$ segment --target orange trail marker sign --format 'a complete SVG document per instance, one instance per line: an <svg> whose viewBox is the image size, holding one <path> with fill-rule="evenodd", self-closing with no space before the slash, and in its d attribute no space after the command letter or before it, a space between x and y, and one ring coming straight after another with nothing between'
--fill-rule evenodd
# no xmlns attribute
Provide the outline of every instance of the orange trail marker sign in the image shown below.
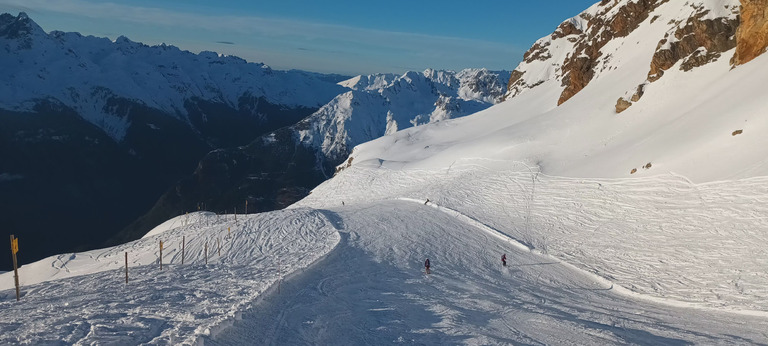
<svg viewBox="0 0 768 346"><path fill-rule="evenodd" d="M17 301L21 300L20 299L20 294L19 279L18 272L17 259L16 255L18 252L18 238L15 238L14 235L10 235L11 246L13 263L14 271L14 278L15 282L16 294Z"/></svg>

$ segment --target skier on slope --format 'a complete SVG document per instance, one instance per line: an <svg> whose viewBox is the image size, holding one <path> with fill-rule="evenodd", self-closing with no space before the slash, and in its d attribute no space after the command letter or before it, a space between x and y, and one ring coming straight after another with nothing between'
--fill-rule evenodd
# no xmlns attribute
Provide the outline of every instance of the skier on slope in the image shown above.
<svg viewBox="0 0 768 346"><path fill-rule="evenodd" d="M501 260L503 264L503 266L506 266L507 265L506 260L506 254L503 254L501 258Z"/></svg>
<svg viewBox="0 0 768 346"><path fill-rule="evenodd" d="M430 274L430 262L428 258L427 258L424 265L425 265L425 268L426 274Z"/></svg>

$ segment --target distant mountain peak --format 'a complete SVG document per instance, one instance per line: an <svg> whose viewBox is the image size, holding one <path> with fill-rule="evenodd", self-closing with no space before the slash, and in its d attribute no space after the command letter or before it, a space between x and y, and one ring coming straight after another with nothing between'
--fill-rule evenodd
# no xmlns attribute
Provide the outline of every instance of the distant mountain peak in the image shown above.
<svg viewBox="0 0 768 346"><path fill-rule="evenodd" d="M3 38L13 40L25 40L24 44L22 48L31 48L31 37L35 35L45 35L44 30L31 19L28 16L25 12L20 12L16 17L7 13L0 14L0 38Z"/></svg>
<svg viewBox="0 0 768 346"><path fill-rule="evenodd" d="M298 125L299 138L305 145L318 149L320 156L319 160L335 164L344 160L355 145L410 127L465 116L487 108L501 101L506 90L506 82L510 75L508 71L489 71L485 69L466 69L458 72L432 69L427 69L421 72L409 71L399 75L389 73L357 76L338 83L352 90L337 97Z"/></svg>

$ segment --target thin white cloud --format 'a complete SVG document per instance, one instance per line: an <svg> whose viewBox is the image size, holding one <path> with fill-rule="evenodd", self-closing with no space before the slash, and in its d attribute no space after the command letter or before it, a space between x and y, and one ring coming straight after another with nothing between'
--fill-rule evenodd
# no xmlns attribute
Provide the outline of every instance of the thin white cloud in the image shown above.
<svg viewBox="0 0 768 346"><path fill-rule="evenodd" d="M400 59L408 58L422 60L432 66L440 65L439 60L450 61L467 60L463 65L485 66L489 61L498 60L509 61L509 66L514 63L513 59L520 55L521 50L503 43L452 37L370 29L279 18L267 18L255 16L213 15L174 11L166 9L132 6L107 2L91 2L83 0L0 0L0 4L8 7L27 8L32 14L36 11L59 13L67 15L140 24L144 26L166 27L175 29L186 28L235 35L243 35L287 42L296 42L296 48L318 49L322 45L330 46L324 48L344 50L338 54L359 54L364 55L366 51L375 51L394 56L401 55ZM395 63L404 64L420 64L421 62L400 61Z"/></svg>
<svg viewBox="0 0 768 346"><path fill-rule="evenodd" d="M163 26L201 28L218 31L226 31L247 34L257 33L269 36L290 36L308 39L335 38L346 41L368 43L384 40L383 44L397 42L401 45L418 45L428 42L442 45L499 47L502 43L451 37L392 31L386 31L286 19L265 18L256 16L225 16L205 15L172 11L166 9L130 6L106 2L91 2L79 0L0 0L0 4L35 10L57 12L100 19L111 18L116 20Z"/></svg>

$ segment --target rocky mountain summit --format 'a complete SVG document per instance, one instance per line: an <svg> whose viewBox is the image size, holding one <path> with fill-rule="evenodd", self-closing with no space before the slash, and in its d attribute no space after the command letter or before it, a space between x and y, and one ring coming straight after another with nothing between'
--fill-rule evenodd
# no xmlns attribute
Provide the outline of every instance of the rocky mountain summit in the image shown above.
<svg viewBox="0 0 768 346"><path fill-rule="evenodd" d="M732 62L737 65L746 62L765 51L766 43L765 1L711 0L689 1L647 0L632 1L624 0L604 0L594 5L580 14L563 22L552 35L542 38L525 54L525 58L512 73L508 86L508 97L514 97L551 79L558 80L561 90L557 105L562 104L584 89L593 81L623 62L616 59L615 53L624 46L649 42L656 42L655 48L646 64L647 74L645 80L637 80L637 87L617 96L616 112L620 113L642 98L648 85L662 79L665 72L673 68L688 71L720 59L724 52L738 48Z"/></svg>

